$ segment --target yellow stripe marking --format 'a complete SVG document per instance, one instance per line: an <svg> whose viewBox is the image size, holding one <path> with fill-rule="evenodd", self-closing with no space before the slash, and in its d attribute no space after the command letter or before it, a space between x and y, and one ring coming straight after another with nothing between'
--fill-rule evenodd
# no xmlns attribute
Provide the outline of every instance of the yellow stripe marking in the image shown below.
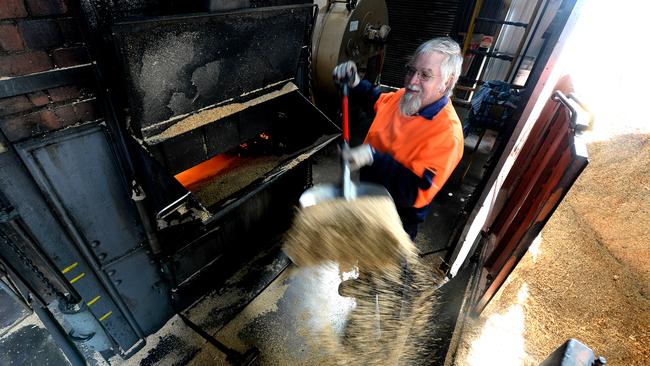
<svg viewBox="0 0 650 366"><path fill-rule="evenodd" d="M99 321L103 321L104 320L112 314L112 310L108 312L101 317L100 316Z"/></svg>
<svg viewBox="0 0 650 366"><path fill-rule="evenodd" d="M67 267L62 270L62 274L63 272L64 274L75 268L78 264L78 262L76 262L71 265Z"/></svg>
<svg viewBox="0 0 650 366"><path fill-rule="evenodd" d="M91 306L92 305L97 301L99 300L101 296L97 295L99 296L97 296L87 303L87 306Z"/></svg>
<svg viewBox="0 0 650 366"><path fill-rule="evenodd" d="M77 281L86 275L84 274L86 273L81 273L81 274L75 277L71 280L70 281L71 284L75 283Z"/></svg>

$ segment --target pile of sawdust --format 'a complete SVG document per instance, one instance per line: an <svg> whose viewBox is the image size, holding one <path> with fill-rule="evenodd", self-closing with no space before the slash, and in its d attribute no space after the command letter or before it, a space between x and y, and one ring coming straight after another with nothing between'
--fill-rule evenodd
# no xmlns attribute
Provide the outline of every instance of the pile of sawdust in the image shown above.
<svg viewBox="0 0 650 366"><path fill-rule="evenodd" d="M292 261L299 266L314 265L331 261L341 263L358 263L359 268L371 272L395 270L403 260L417 256L417 250L403 229L400 219L393 202L389 197L360 197L352 201L341 199L328 201L301 209L298 213L291 229L288 231L283 249Z"/></svg>
<svg viewBox="0 0 650 366"><path fill-rule="evenodd" d="M208 180L189 187L189 188L205 207L209 207L230 196L241 189L247 186L257 179L262 177L273 169L285 156L268 155L254 158L239 158L239 162L236 166L223 170L217 175Z"/></svg>
<svg viewBox="0 0 650 366"><path fill-rule="evenodd" d="M589 145L590 163L551 218L542 232L539 254L527 253L501 289L479 318L468 323L456 365L513 364L537 365L569 338L576 338L594 350L596 355L606 357L610 365L650 365L650 359L650 192L650 135L636 135L621 136ZM510 310L514 306L519 306L523 313L523 334L525 358L519 363L507 363L502 360L508 349L494 350L491 355L483 354L479 363L469 362L472 358L476 359L485 324ZM526 299L518 298L522 288L528 288Z"/></svg>
<svg viewBox="0 0 650 366"><path fill-rule="evenodd" d="M173 125L157 135L146 140L151 143L157 143L182 134L200 127L214 122L237 113L250 107L260 104L298 89L296 85L292 83L288 83L279 90L273 91L243 103L232 103L220 106L209 108L181 118Z"/></svg>

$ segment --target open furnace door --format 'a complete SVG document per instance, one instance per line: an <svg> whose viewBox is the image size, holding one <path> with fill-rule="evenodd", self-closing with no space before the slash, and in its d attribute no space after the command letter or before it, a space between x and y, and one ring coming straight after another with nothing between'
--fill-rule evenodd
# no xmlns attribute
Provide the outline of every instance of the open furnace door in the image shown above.
<svg viewBox="0 0 650 366"><path fill-rule="evenodd" d="M472 301L472 314L478 316L493 297L519 262L576 180L588 163L586 145L575 135L588 127L590 116L580 105L573 93L570 77L563 77L557 84L551 96L546 102L526 141L522 147L496 198L495 203L483 231L483 248L480 260L480 273Z"/></svg>

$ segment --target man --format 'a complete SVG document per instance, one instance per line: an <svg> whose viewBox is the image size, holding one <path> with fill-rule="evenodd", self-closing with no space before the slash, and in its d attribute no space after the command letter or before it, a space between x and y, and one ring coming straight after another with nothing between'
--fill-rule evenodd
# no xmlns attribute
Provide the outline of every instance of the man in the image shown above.
<svg viewBox="0 0 650 366"><path fill-rule="evenodd" d="M386 187L394 200L405 230L414 241L420 223L426 218L432 200L439 191L461 159L463 152L463 134L461 124L449 98L461 71L462 57L459 44L447 37L429 40L419 47L406 66L405 87L395 92L382 94L367 81L359 78L355 64L351 61L338 65L332 73L337 84L347 81L351 89L352 98L373 102L376 115L363 144L344 153L343 158L348 160L353 171L361 168L361 180L381 184Z"/></svg>

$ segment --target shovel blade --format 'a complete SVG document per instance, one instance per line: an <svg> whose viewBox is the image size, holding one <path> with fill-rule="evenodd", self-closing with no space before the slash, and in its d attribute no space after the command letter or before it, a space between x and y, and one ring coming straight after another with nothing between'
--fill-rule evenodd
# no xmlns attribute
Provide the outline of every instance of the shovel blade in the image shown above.
<svg viewBox="0 0 650 366"><path fill-rule="evenodd" d="M301 196L299 200L301 207L309 207L325 201L344 198L343 191L340 187L329 184L320 184L312 187L304 192ZM361 183L357 184L352 184L353 189L352 190L353 193L352 198L364 196L368 196L391 197L388 191L383 186L371 183Z"/></svg>

